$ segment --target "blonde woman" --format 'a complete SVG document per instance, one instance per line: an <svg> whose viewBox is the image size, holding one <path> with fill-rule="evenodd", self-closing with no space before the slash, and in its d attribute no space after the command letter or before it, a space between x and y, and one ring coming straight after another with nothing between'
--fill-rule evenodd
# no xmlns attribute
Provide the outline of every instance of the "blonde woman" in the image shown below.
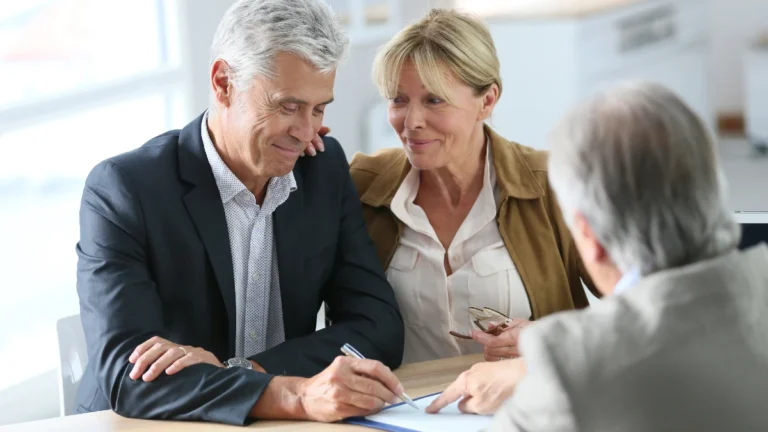
<svg viewBox="0 0 768 432"><path fill-rule="evenodd" d="M384 150L371 156L356 154L351 164L351 173L362 201L367 226L402 311L406 327L404 363L484 352L487 361L517 357L517 334L529 321L558 311L585 307L589 305L580 280L591 286L547 181L547 154L509 141L485 125L502 93L499 62L489 30L475 18L450 10L432 10L423 20L400 31L379 53L374 64L374 80L388 101L388 118L404 147ZM490 308L512 318L505 330L496 335L475 330L469 307ZM466 340L455 334L472 336Z"/></svg>

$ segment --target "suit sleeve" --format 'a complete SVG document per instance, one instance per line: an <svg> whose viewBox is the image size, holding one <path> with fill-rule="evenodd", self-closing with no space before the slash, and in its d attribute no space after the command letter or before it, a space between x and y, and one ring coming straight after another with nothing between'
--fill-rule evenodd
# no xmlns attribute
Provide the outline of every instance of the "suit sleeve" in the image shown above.
<svg viewBox="0 0 768 432"><path fill-rule="evenodd" d="M291 340L251 358L269 371L282 371L286 373L307 376L321 371L339 355L341 346L347 342L358 349L365 357L378 360L393 369L399 366L402 360L404 340L404 330L402 318L392 288L388 283L363 219L361 202L349 174L349 166L339 144L334 142L333 146L326 145L327 151L334 147L338 149L333 156L337 157L342 181L341 217L337 251L332 275L323 288L323 299L328 306L327 317L332 325L308 336Z"/></svg>
<svg viewBox="0 0 768 432"><path fill-rule="evenodd" d="M520 341L521 353L527 364L527 373L518 385L512 397L503 404L496 414L489 432L515 431L536 432L576 432L577 428L569 397L562 382L561 373L557 358L551 355L546 341L538 335L544 332L539 323L522 332ZM568 333L561 329L560 333Z"/></svg>
<svg viewBox="0 0 768 432"><path fill-rule="evenodd" d="M167 322L147 258L147 240L140 202L116 164L105 161L93 169L86 182L80 209L80 240L78 244L77 288L80 301L81 317L88 349L88 368L92 368L100 389L107 398L112 409L120 415L134 418L207 421L241 425L248 423L248 415L270 380L271 376L239 368L228 370L205 364L191 366L172 376L163 374L153 382L134 381L129 376L132 366L127 359L138 345L154 336L167 337L164 332Z"/></svg>

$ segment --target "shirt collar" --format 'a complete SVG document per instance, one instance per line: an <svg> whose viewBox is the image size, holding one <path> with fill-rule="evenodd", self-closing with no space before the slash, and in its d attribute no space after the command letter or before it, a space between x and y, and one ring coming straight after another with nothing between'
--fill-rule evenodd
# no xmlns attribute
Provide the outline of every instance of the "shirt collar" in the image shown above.
<svg viewBox="0 0 768 432"><path fill-rule="evenodd" d="M614 288L613 295L619 295L626 291L636 284L641 279L641 275L639 271L634 269L624 273Z"/></svg>
<svg viewBox="0 0 768 432"><path fill-rule="evenodd" d="M232 200L235 196L248 188L244 185L222 160L212 141L207 127L208 111L206 111L201 124L201 135L203 142L205 152L213 173L215 181L219 190L222 202L225 204ZM292 171L284 176L274 179L270 179L267 187L271 189L273 186L287 186L289 192L297 191L297 184Z"/></svg>
<svg viewBox="0 0 768 432"><path fill-rule="evenodd" d="M413 206L420 184L420 171L412 166L391 201L390 207L394 215L405 224L416 231L431 237L436 236L428 220L419 207ZM476 231L487 223L495 219L496 215L497 190L496 185L496 172L493 162L490 138L486 138L486 149L483 182L483 187L477 199L479 206L478 210L475 210L475 204L467 217L473 216L483 223L473 227L468 224L462 224L453 241L458 244L465 235L470 236L476 232L464 233L469 229ZM419 212L418 218L412 212Z"/></svg>

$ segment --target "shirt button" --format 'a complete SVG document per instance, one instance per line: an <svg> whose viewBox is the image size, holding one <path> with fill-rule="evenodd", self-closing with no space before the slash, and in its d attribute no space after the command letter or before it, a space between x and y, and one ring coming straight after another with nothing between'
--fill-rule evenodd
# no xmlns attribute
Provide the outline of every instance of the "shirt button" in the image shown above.
<svg viewBox="0 0 768 432"><path fill-rule="evenodd" d="M257 334L255 330L252 330L249 335L251 339L252 340L256 340L257 336Z"/></svg>
<svg viewBox="0 0 768 432"><path fill-rule="evenodd" d="M259 280L259 276L257 272L253 272L252 275L252 281L257 282Z"/></svg>

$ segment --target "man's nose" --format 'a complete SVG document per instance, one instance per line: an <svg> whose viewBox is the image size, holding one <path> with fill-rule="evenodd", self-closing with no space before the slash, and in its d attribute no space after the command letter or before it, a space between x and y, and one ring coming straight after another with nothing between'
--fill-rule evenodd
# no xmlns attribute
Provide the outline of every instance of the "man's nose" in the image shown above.
<svg viewBox="0 0 768 432"><path fill-rule="evenodd" d="M314 137L316 133L310 115L306 116L298 116L294 124L291 128L289 132L291 135L304 144L308 144Z"/></svg>

